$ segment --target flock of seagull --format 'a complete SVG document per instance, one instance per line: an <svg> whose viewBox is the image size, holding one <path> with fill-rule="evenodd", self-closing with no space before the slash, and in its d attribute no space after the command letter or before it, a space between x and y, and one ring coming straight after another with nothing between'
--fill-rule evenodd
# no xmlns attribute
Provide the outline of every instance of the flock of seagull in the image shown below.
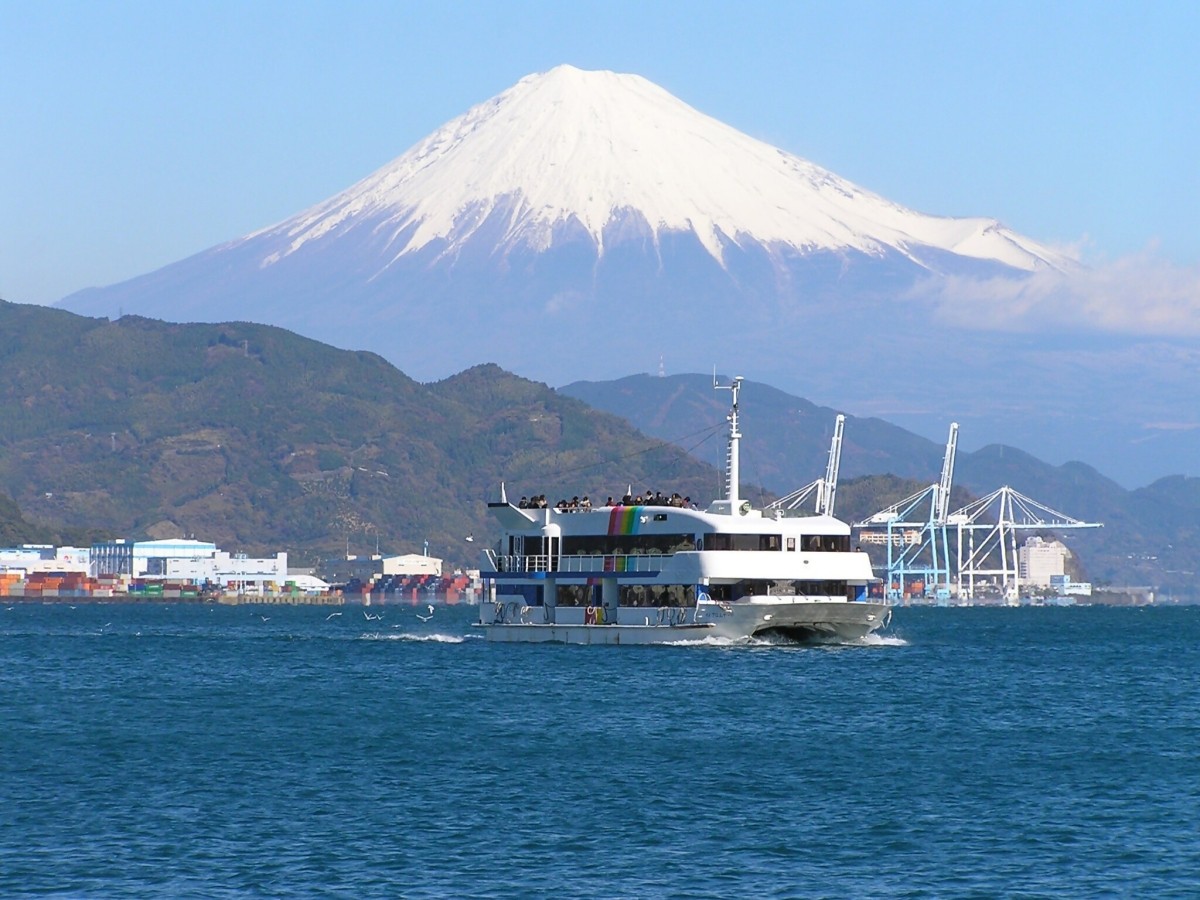
<svg viewBox="0 0 1200 900"><path fill-rule="evenodd" d="M428 622L433 616L435 612L435 607L431 604L426 604L427 614L415 613L416 617L423 622ZM384 616L382 612L374 614L364 609L363 612L364 619L369 622L379 622L383 620ZM335 611L326 616L326 622L343 615L343 611ZM393 623L392 628L398 628L402 626Z"/></svg>
<svg viewBox="0 0 1200 900"><path fill-rule="evenodd" d="M435 612L435 607L431 604L427 604L426 608L429 614L425 615L416 612L416 617L424 622L430 621ZM383 613L373 614L366 610L363 610L363 615L366 620L371 622L380 621L384 618ZM343 615L343 611L336 611L331 613L326 618L326 622ZM399 627L396 624L391 627Z"/></svg>

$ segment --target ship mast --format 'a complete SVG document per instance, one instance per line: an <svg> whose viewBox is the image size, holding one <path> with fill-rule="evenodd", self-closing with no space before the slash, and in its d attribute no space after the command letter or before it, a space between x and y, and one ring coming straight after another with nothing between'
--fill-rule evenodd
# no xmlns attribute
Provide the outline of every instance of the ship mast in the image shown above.
<svg viewBox="0 0 1200 900"><path fill-rule="evenodd" d="M739 451L741 434L738 429L738 398L743 376L736 376L730 385L719 385L714 371L713 389L730 390L732 395L731 411L727 418L730 424L726 471L726 493L725 500L730 514L738 509L740 502L739 465Z"/></svg>

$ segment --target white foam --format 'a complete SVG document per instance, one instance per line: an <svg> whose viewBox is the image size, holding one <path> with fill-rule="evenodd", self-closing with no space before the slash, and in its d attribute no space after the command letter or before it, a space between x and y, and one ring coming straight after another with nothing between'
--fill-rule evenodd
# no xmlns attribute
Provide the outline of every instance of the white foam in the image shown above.
<svg viewBox="0 0 1200 900"><path fill-rule="evenodd" d="M747 646L752 642L744 638L731 638L715 636L707 636L699 639L682 639L675 641L655 642L660 646L689 647L722 647Z"/></svg>
<svg viewBox="0 0 1200 900"><path fill-rule="evenodd" d="M430 633L395 633L389 634L371 633L360 636L365 640L386 640L442 643L455 644L465 642L468 638L476 636Z"/></svg>
<svg viewBox="0 0 1200 900"><path fill-rule="evenodd" d="M745 648L751 649L778 648L809 649L813 648L876 647L906 646L908 642L896 636L872 633L858 639L820 638L804 641L793 640L782 636L758 636L747 638L731 638L710 636L700 639L685 639L661 642L660 646L692 647Z"/></svg>
<svg viewBox="0 0 1200 900"><path fill-rule="evenodd" d="M875 633L871 633L852 643L867 646L907 646L908 642L902 638L894 635L882 635Z"/></svg>

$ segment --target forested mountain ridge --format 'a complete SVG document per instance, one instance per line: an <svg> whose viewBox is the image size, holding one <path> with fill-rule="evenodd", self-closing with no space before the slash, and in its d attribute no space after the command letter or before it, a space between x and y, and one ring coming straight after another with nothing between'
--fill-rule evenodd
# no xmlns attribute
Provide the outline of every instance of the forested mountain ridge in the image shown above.
<svg viewBox="0 0 1200 900"><path fill-rule="evenodd" d="M639 435L627 422L490 365L479 366L428 386L414 381L375 354L337 350L278 328L242 323L178 325L129 316L111 322L39 307L0 303L0 416L7 425L0 439L0 489L12 496L32 526L50 532L82 528L101 529L113 537L197 536L235 552L289 551L296 559L319 559L347 552L419 553L424 546L451 565L475 565L479 544L463 541L468 534L487 535L486 501L497 496L503 479L512 495L540 492L553 497L623 489L630 481L711 496L719 487L719 474L668 444Z"/></svg>
<svg viewBox="0 0 1200 900"><path fill-rule="evenodd" d="M722 490L728 392L713 391L711 376L638 377L553 389L489 365L476 366L442 381L421 385L374 353L342 351L274 327L243 323L179 325L130 316L113 321L0 301L0 486L17 504L0 510L4 542L85 542L94 538L196 535L235 553L287 550L299 564L355 553L428 551L454 566L473 566L494 528L485 510L504 482L510 499L542 492L552 499L590 494L595 503L632 489L679 490L703 504ZM1015 448L995 445L959 455L954 505L1006 483L1072 516L1105 523L1104 529L1068 535L1088 574L1101 583L1158 585L1181 595L1195 591L1195 559L1200 558L1200 479L1176 476L1130 492L1081 463L1050 466ZM742 395L742 493L761 504L823 474L835 411L749 381ZM943 447L882 420L847 418L838 514L853 521L938 478Z"/></svg>

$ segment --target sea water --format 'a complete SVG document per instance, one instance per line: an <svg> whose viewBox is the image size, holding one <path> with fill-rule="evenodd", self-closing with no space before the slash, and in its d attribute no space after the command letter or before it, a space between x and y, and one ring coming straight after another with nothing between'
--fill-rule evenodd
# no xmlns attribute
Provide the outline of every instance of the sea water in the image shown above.
<svg viewBox="0 0 1200 900"><path fill-rule="evenodd" d="M195 605L16 604L0 608L0 897L694 897L1197 896L1200 888L1200 608L899 609L887 634L850 646L709 643L641 648L489 644L471 626L472 608L415 607L218 607Z"/></svg>

